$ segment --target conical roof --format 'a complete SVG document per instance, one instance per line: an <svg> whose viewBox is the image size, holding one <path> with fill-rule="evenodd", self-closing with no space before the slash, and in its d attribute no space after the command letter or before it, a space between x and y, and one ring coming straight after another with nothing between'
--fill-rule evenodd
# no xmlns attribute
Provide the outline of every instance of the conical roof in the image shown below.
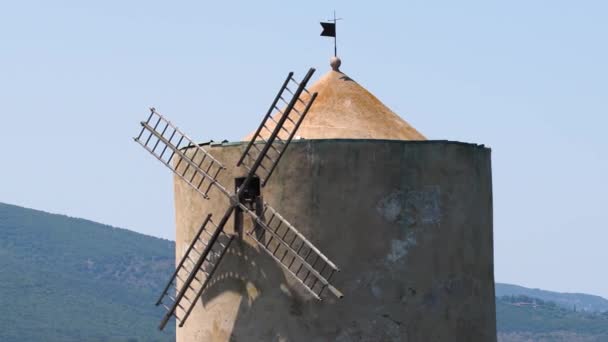
<svg viewBox="0 0 608 342"><path fill-rule="evenodd" d="M334 68L323 76L307 89L312 93L317 92L318 96L298 130L297 136L306 139L379 139L402 140L427 140L424 136L386 106L372 94L348 76ZM254 131L244 139L250 140ZM301 111L301 107L297 108Z"/></svg>

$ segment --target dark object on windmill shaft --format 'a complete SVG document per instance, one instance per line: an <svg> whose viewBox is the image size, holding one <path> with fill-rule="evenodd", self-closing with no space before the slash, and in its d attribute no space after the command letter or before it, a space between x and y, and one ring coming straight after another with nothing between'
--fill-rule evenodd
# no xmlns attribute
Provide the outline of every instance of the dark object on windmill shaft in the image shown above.
<svg viewBox="0 0 608 342"><path fill-rule="evenodd" d="M213 275L234 237L224 232L225 225L235 210L239 210L249 215L256 224L247 234L317 299L321 300L321 294L327 288L339 299L343 294L329 283L338 268L274 209L268 203L251 210L250 185L256 182L265 186L316 97L317 93L310 94L305 87L315 70L311 68L301 82L297 82L290 73L239 160L237 166L243 165L248 171L246 176L241 180L234 194L216 180L225 167L153 108L147 120L141 123L142 129L136 141L204 197L208 199L208 193L213 185L231 200L229 206L218 224L213 223L210 213L204 220L155 305L162 305L167 311L158 328L163 329L171 316L175 316L180 327L184 324ZM188 157L184 148L194 148L194 154ZM264 129L271 134L264 140L261 135ZM287 106L281 111L277 105L280 100ZM304 109L300 112L295 106L299 101ZM203 157L197 164L194 160L198 153ZM190 169L194 170L191 177L185 176ZM289 88L292 84L298 88L294 91ZM276 247L269 247L274 240ZM260 149L257 142L264 143Z"/></svg>

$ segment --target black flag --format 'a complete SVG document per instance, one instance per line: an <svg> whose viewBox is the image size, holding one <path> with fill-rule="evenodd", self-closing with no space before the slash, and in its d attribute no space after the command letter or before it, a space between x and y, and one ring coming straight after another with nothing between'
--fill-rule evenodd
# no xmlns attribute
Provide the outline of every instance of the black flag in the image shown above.
<svg viewBox="0 0 608 342"><path fill-rule="evenodd" d="M320 35L323 36L332 37L336 37L336 24L334 23L322 22L320 23L323 29L323 30Z"/></svg>

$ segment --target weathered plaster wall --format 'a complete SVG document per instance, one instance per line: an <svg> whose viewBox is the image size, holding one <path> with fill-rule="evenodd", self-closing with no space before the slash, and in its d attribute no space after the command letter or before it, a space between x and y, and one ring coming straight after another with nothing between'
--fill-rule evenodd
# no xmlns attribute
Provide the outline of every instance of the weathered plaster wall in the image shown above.
<svg viewBox="0 0 608 342"><path fill-rule="evenodd" d="M263 192L263 197L342 269L332 281L346 296L339 301L326 292L323 302L315 301L269 257L247 238L235 242L224 259L213 282L184 327L177 329L177 341L479 341L496 341L493 264L492 199L490 150L478 145L439 141L311 140L293 142ZM211 200L205 200L177 178L175 188L177 258L181 255L206 214L211 212L218 221L228 202L216 189L210 192ZM244 145L204 147L229 168L219 179L227 188L234 188L234 178L244 172L234 167Z"/></svg>

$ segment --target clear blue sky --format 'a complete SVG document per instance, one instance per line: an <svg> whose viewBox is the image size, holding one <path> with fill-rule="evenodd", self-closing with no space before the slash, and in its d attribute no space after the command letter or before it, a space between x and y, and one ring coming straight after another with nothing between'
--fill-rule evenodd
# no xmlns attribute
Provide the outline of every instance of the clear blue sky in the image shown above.
<svg viewBox="0 0 608 342"><path fill-rule="evenodd" d="M330 16L334 7L345 20L339 23L339 50L345 71L430 138L484 143L493 149L495 228L495 272L497 281L562 291L581 291L608 296L608 225L608 168L606 128L608 124L608 1L401 1L392 3L339 1L264 2L140 1L24 1L3 1L0 5L0 143L2 147L0 201L89 219L161 237L173 238L172 179L169 172L130 139L138 130L138 122L147 115L147 107L154 105L197 140L237 140L255 127L287 71L301 73L311 66L318 67L318 76L326 71L333 46L330 39L319 37L319 21Z"/></svg>

